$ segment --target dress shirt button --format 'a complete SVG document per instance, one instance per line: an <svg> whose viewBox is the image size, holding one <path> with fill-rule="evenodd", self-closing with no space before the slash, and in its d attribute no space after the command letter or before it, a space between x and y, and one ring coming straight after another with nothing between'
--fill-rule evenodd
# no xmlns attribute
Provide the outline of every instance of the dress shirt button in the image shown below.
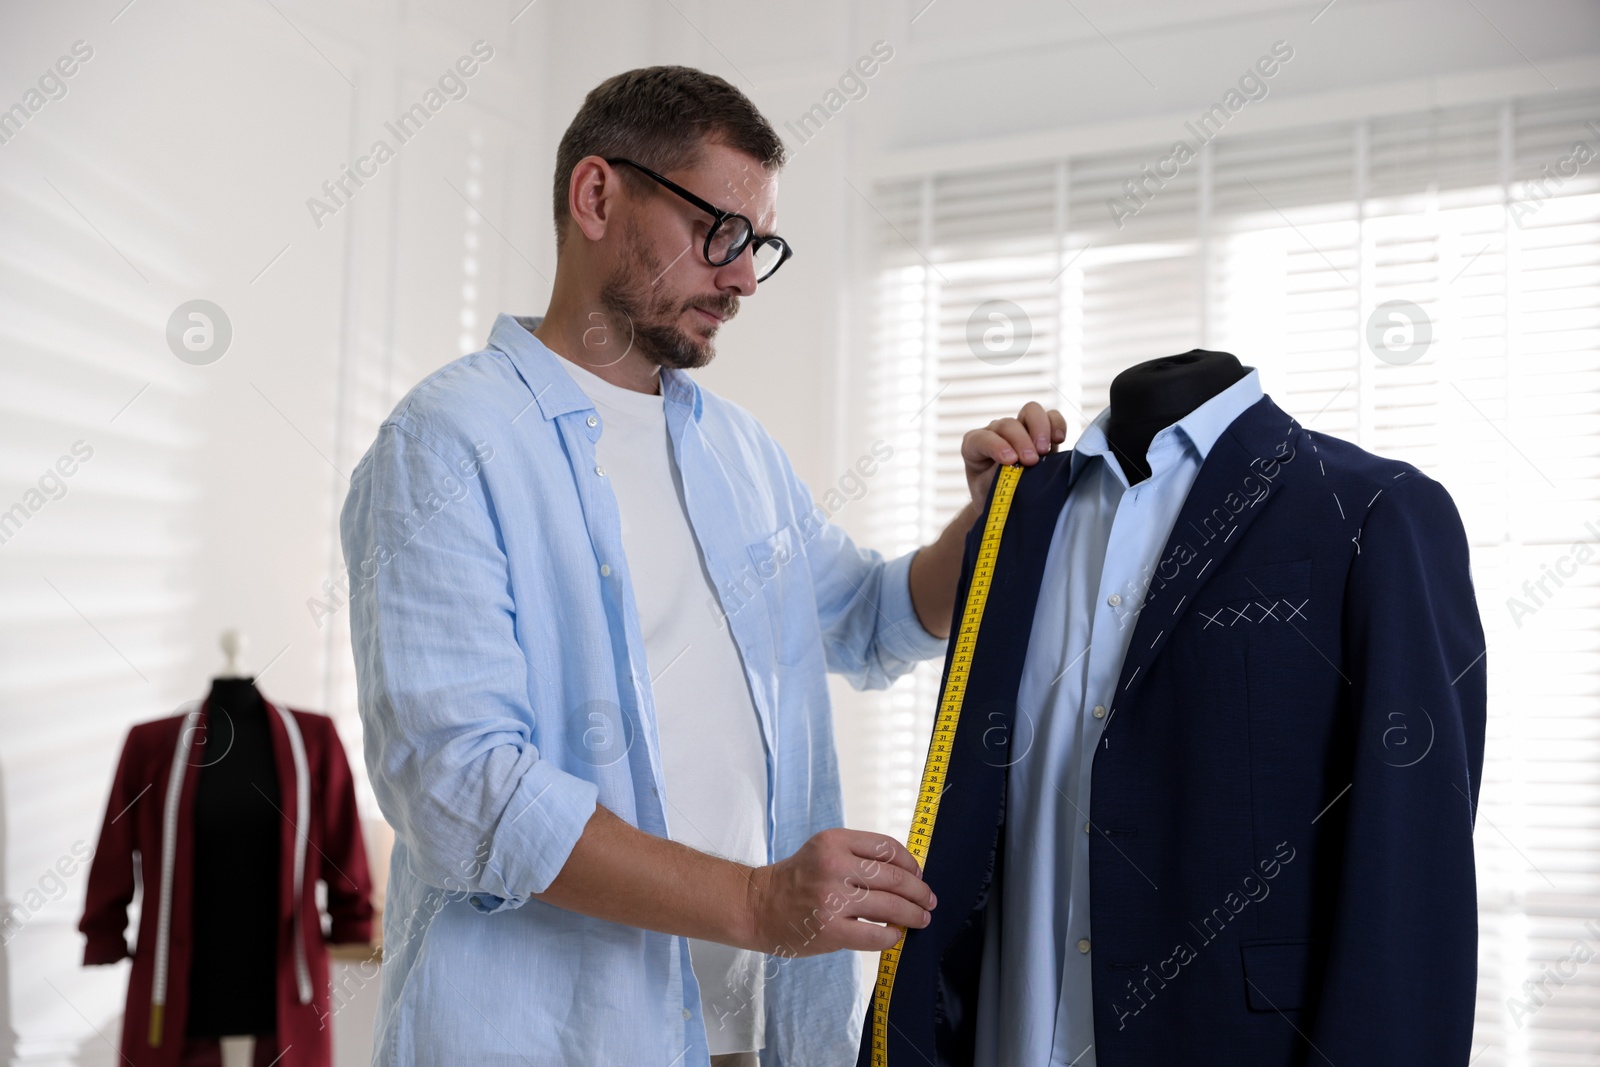
<svg viewBox="0 0 1600 1067"><path fill-rule="evenodd" d="M592 428L598 426L598 418L591 414L586 420L586 425Z"/></svg>
<svg viewBox="0 0 1600 1067"><path fill-rule="evenodd" d="M1107 597L1107 602L1110 606L1115 607L1121 605L1122 599L1119 594L1114 593Z"/></svg>
<svg viewBox="0 0 1600 1067"><path fill-rule="evenodd" d="M1084 825L1084 832L1087 834L1092 833L1092 823L1086 822Z"/></svg>
<svg viewBox="0 0 1600 1067"><path fill-rule="evenodd" d="M682 1010L682 1015L685 1020L689 1020L691 1017L691 1011L686 1008Z"/></svg>
<svg viewBox="0 0 1600 1067"><path fill-rule="evenodd" d="M605 473L603 466L597 464L594 469L596 474L599 476L604 477Z"/></svg>
<svg viewBox="0 0 1600 1067"><path fill-rule="evenodd" d="M474 895L469 898L470 904L475 907L481 907L481 901L478 896Z"/></svg>
<svg viewBox="0 0 1600 1067"><path fill-rule="evenodd" d="M1077 943L1077 948L1080 953L1085 954L1089 953L1090 949L1090 941L1087 939L1080 939Z"/></svg>
<svg viewBox="0 0 1600 1067"><path fill-rule="evenodd" d="M1095 705L1092 711L1093 716L1098 719L1106 717L1106 708L1102 705Z"/></svg>
<svg viewBox="0 0 1600 1067"><path fill-rule="evenodd" d="M611 573L611 569L608 564L602 564L600 568L600 574L604 577L608 577Z"/></svg>

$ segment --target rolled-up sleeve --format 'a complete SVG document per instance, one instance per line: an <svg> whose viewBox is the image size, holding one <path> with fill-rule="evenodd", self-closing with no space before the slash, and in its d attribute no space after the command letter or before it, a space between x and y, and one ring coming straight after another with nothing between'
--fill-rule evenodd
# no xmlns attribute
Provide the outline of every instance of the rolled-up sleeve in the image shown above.
<svg viewBox="0 0 1600 1067"><path fill-rule="evenodd" d="M594 811L598 787L540 757L530 692L528 659L517 641L507 561L480 470L494 459L488 445L443 445L389 421L357 470L341 518L341 538L351 586L350 622L369 775L381 810L405 841L415 876L446 891L466 893L481 912L516 907L551 885Z"/></svg>
<svg viewBox="0 0 1600 1067"><path fill-rule="evenodd" d="M885 688L922 661L943 656L948 640L930 634L921 623L911 597L909 576L915 550L887 562L879 552L860 548L815 505L807 488L787 469L798 513L808 517L800 524L817 605L828 669L842 676L858 689Z"/></svg>
<svg viewBox="0 0 1600 1067"><path fill-rule="evenodd" d="M947 650L947 639L930 634L920 621L910 591L910 568L918 549L884 563L881 570L881 609L888 622L877 638L885 653L895 660L912 663L942 657Z"/></svg>

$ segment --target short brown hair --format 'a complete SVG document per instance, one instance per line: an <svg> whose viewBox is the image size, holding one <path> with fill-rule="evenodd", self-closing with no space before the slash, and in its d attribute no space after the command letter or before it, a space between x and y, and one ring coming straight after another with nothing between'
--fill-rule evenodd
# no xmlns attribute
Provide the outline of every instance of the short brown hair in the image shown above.
<svg viewBox="0 0 1600 1067"><path fill-rule="evenodd" d="M706 142L718 142L749 155L765 166L778 169L785 161L784 145L775 130L741 91L720 77L686 66L655 66L632 70L609 78L590 91L559 143L552 196L558 250L564 237L570 177L579 161L588 156L626 157L661 173L697 163ZM649 182L630 168L623 168L626 181Z"/></svg>

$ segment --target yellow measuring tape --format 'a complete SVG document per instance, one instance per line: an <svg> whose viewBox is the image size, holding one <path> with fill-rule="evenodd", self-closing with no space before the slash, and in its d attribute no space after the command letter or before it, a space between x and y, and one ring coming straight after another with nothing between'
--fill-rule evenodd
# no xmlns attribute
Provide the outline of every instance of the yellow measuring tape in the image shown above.
<svg viewBox="0 0 1600 1067"><path fill-rule="evenodd" d="M924 767L916 808L906 847L924 870L945 782L981 620L993 577L1002 532L1022 467L1007 466L1000 469L964 605L961 620ZM882 952L872 1005L871 1067L886 1067L890 999L905 936L894 946Z"/></svg>

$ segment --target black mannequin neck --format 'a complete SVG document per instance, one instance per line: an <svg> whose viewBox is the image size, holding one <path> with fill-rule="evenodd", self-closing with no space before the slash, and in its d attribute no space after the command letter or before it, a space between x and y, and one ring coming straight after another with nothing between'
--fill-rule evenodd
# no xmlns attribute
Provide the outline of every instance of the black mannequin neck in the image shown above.
<svg viewBox="0 0 1600 1067"><path fill-rule="evenodd" d="M1233 354L1195 349L1183 354L1151 360L1126 369L1113 380L1110 391L1110 416L1105 428L1108 441L1131 485L1150 477L1147 453L1153 437L1244 377L1249 372Z"/></svg>
<svg viewBox="0 0 1600 1067"><path fill-rule="evenodd" d="M264 710L263 698L255 686L253 677L218 677L213 679L210 692L210 703L213 713L219 708L226 709L231 716L253 715Z"/></svg>

